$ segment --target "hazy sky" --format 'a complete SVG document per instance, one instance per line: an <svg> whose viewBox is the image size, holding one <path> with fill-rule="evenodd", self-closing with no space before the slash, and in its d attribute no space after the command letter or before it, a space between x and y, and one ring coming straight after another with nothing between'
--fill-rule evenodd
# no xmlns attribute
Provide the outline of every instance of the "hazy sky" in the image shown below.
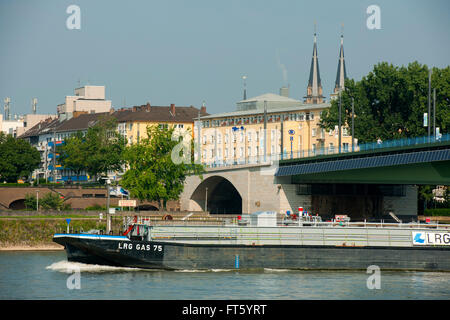
<svg viewBox="0 0 450 320"><path fill-rule="evenodd" d="M374 64L385 60L396 65L406 65L413 61L442 68L449 65L450 55L449 33L450 27L450 0L421 1L405 0L386 1L382 0L309 1L213 0L116 1L48 0L42 1L0 0L0 85L1 113L3 113L3 98L11 97L11 113L23 114L31 112L31 98L38 97L38 113L56 113L56 106L80 84L105 85L107 98L112 100L113 107L140 105L149 102L153 105L200 105L205 99L208 113L235 111L236 102L242 99L243 86L242 75L247 75L247 96L251 97L270 92L278 93L281 86L290 84L290 97L303 100L308 80L313 44L314 20L317 24L319 63L324 94L328 100L336 77L341 26L344 22L344 41L347 72L349 77L358 80L372 70ZM70 30L65 25L70 15L65 10L72 4L79 6L81 11L81 30ZM368 30L366 22L369 16L366 11L370 5L378 5L381 10L381 29Z"/></svg>

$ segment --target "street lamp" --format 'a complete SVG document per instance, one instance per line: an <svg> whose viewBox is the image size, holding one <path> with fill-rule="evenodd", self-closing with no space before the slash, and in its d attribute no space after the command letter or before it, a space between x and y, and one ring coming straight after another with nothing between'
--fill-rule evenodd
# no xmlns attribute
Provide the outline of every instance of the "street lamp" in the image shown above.
<svg viewBox="0 0 450 320"><path fill-rule="evenodd" d="M111 230L111 224L109 211L110 205L110 186L111 182L109 178L107 180L106 178L107 196L106 213L106 218L107 222L106 233L109 234Z"/></svg>
<svg viewBox="0 0 450 320"><path fill-rule="evenodd" d="M354 152L354 99L352 96L352 152Z"/></svg>

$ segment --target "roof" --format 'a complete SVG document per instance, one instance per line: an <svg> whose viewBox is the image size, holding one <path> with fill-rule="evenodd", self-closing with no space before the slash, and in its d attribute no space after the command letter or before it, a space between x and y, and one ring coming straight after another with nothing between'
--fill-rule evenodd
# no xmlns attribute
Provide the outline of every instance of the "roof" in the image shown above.
<svg viewBox="0 0 450 320"><path fill-rule="evenodd" d="M306 111L311 110L329 108L331 103L323 103L321 104L303 104L299 106L277 107L273 107L267 110L267 114L276 113L288 112L297 111ZM258 114L264 114L264 109L251 109L253 110L236 111L232 112L220 113L206 116L202 116L201 119L210 119L221 118L241 116L250 116Z"/></svg>
<svg viewBox="0 0 450 320"><path fill-rule="evenodd" d="M192 122L199 117L199 111L201 116L205 116L209 115L206 111L190 106L189 107L183 106L173 106L175 112L173 115L171 106L150 106L149 104L125 109L120 109L113 113L113 116L120 122L142 121L143 122Z"/></svg>
<svg viewBox="0 0 450 320"><path fill-rule="evenodd" d="M57 118L47 118L47 119L40 122L35 125L31 128L27 130L24 134L20 135L19 138L25 138L33 136L36 136L44 133L50 131L57 126L60 122Z"/></svg>
<svg viewBox="0 0 450 320"><path fill-rule="evenodd" d="M192 106L186 107L173 106L176 114L171 114L172 106L152 106L148 105L136 106L131 108L121 109L114 112L94 113L84 113L66 120L56 119L47 119L37 124L28 130L18 138L25 138L55 132L79 131L86 130L90 127L94 126L101 118L106 117L116 118L118 122L140 121L169 122L192 122L197 119L200 111L200 116L205 116L209 115L205 109L199 109Z"/></svg>
<svg viewBox="0 0 450 320"><path fill-rule="evenodd" d="M55 131L58 132L73 131L86 130L91 127L95 125L101 118L110 116L109 112L102 113L97 113L81 114L76 117L73 117L68 120L62 121Z"/></svg>
<svg viewBox="0 0 450 320"><path fill-rule="evenodd" d="M238 102L238 103L255 102L259 101L278 102L294 102L298 103L301 101L287 97L271 93L267 93L265 94L244 100Z"/></svg>

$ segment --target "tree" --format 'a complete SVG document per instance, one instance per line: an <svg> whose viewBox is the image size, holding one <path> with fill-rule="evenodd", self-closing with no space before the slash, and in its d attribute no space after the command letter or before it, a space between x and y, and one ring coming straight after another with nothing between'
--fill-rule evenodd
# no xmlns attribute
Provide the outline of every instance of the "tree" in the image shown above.
<svg viewBox="0 0 450 320"><path fill-rule="evenodd" d="M126 138L122 137L116 130L116 120L109 118L103 118L96 124L87 130L86 134L79 132L66 139L63 145L59 146L57 150L60 154L59 162L66 168L71 169L77 176L77 181L81 171L86 170L92 176L96 178L100 175L107 174L109 170L116 171L121 170L124 163L123 154L126 144Z"/></svg>
<svg viewBox="0 0 450 320"><path fill-rule="evenodd" d="M81 132L77 132L77 133L65 139L64 144L58 147L59 157L59 162L63 167L71 170L75 173L77 177L77 181L79 181L79 176L83 170L87 170L87 161L88 155L86 149L86 140Z"/></svg>
<svg viewBox="0 0 450 320"><path fill-rule="evenodd" d="M34 169L38 168L40 161L40 153L26 141L21 139L17 139L10 135L6 135L2 132L0 132L0 181L15 182L21 178L26 178L31 174Z"/></svg>
<svg viewBox="0 0 450 320"><path fill-rule="evenodd" d="M119 134L116 130L116 119L109 119L105 118L93 127L89 128L85 136L85 142L86 144L84 150L86 154L86 169L91 176L97 177L102 174L106 174L110 171L121 171L124 163L123 153L126 145L126 138Z"/></svg>
<svg viewBox="0 0 450 320"><path fill-rule="evenodd" d="M423 114L428 112L428 67L417 62L410 63L407 67L399 67L383 62L374 66L374 70L357 82L351 79L346 80L345 89L342 93L342 101L341 116L343 125L350 126L351 122L351 112L352 96L354 100L355 122L355 130L354 135L360 143L373 142L379 138L387 140L427 135L428 129L423 124ZM432 88L436 88L436 127L440 128L441 133L448 132L450 125L450 66L443 69L433 68L432 73ZM321 127L327 129L334 129L338 122L339 99L331 101L331 107L322 113L321 122Z"/></svg>
<svg viewBox="0 0 450 320"><path fill-rule="evenodd" d="M47 210L51 209L56 210L69 210L70 208L70 204L66 204L59 194L51 192L45 194L39 202L39 205L41 209Z"/></svg>
<svg viewBox="0 0 450 320"><path fill-rule="evenodd" d="M128 168L121 180L121 185L125 188L130 191L131 196L140 200L155 201L159 202L165 210L168 201L178 199L184 187L184 182L187 175L192 174L202 174L204 170L202 165L193 163L192 142L189 138L185 142L177 136L174 128L161 127L157 126L147 126L147 138L143 139L139 143L126 147L125 158ZM177 148L183 143L190 148ZM183 138L190 137L189 131Z"/></svg>

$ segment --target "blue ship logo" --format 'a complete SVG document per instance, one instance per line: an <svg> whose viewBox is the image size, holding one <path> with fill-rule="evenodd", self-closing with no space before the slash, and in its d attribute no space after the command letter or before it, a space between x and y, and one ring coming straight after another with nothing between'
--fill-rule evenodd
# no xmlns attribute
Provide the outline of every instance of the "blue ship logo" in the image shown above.
<svg viewBox="0 0 450 320"><path fill-rule="evenodd" d="M424 243L425 241L425 235L422 233L417 233L414 238L414 242L417 243Z"/></svg>

